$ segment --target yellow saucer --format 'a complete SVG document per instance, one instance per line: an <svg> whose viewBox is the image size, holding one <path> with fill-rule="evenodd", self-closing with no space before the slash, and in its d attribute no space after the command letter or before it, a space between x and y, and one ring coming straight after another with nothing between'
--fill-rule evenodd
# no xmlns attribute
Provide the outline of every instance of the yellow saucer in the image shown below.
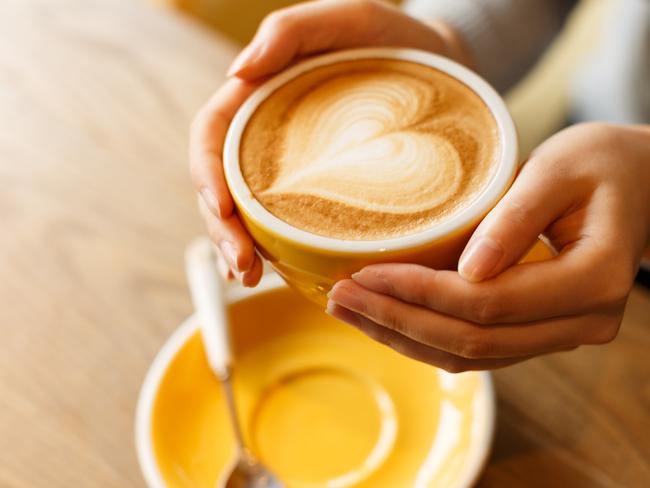
<svg viewBox="0 0 650 488"><path fill-rule="evenodd" d="M402 356L362 335L358 330L334 320L284 286L276 275L267 275L259 288L252 292L236 286L229 290L231 323L235 357L234 387L247 443L259 457L290 488L378 488L433 487L456 488L472 486L489 451L494 419L494 402L491 382L488 373L450 374ZM155 360L144 383L138 407L136 437L139 459L150 487L186 488L211 488L229 468L235 451L221 388L208 368L195 318L190 318L168 341Z"/></svg>

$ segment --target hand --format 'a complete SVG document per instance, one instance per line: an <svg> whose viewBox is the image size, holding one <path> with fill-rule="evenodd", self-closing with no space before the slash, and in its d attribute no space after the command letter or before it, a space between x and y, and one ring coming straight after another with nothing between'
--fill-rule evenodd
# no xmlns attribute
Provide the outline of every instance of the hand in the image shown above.
<svg viewBox="0 0 650 488"><path fill-rule="evenodd" d="M411 264L385 264L368 266L348 279L337 283L330 294L328 313L359 328L362 332L404 354L453 372L499 368L542 354L572 349L582 345L608 343L616 337L630 290L644 249L650 237L650 127L628 127L587 124L572 127L557 134L534 151L510 190L477 228L459 261L459 272L435 270ZM544 234L560 254L550 261L517 264L540 234Z"/></svg>
<svg viewBox="0 0 650 488"><path fill-rule="evenodd" d="M200 198L200 203L210 236L221 251L221 264L225 260L228 266L222 268L227 276L232 277L234 272L246 286L254 286L260 279L262 272L261 260L255 253L254 244L235 212L232 199L225 182L221 157L226 133L234 114L248 96L259 85L259 80L284 68L294 61L310 54L343 48L367 46L397 46L418 48L446 55L458 61L467 63L468 59L461 41L452 29L441 23L423 24L384 2L367 0L325 0L301 4L272 13L262 23L253 40L235 60L229 71L230 78L198 113L192 125L190 141L190 160L192 179Z"/></svg>

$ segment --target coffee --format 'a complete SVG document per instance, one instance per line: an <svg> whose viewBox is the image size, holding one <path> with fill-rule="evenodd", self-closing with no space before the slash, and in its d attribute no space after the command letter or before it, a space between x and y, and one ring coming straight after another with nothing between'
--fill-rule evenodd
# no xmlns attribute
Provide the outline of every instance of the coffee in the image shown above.
<svg viewBox="0 0 650 488"><path fill-rule="evenodd" d="M463 83L437 69L408 61L384 59L366 59L340 62L315 68L298 76L275 91L258 106L246 125L240 144L240 168L245 181L255 197L268 211L293 226L319 235L346 240L369 240L393 238L417 232L448 220L472 202L487 185L497 166L501 151L497 124L490 110L479 96Z"/></svg>

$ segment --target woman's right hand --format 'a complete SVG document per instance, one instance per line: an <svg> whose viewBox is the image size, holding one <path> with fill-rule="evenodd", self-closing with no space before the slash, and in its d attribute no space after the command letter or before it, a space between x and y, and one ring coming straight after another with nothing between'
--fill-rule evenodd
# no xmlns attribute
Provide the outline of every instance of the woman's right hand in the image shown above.
<svg viewBox="0 0 650 488"><path fill-rule="evenodd" d="M252 41L237 57L228 71L229 78L216 92L196 116L192 124L190 140L190 161L192 180L199 196L199 205L210 236L220 250L220 269L226 277L238 277L245 286L255 286L262 276L261 258L256 254L253 242L236 213L234 204L224 178L222 159L223 144L230 122L240 106L265 77L282 70L293 62L311 54L346 48L374 46L385 46L417 48L444 55L468 65L468 57L460 39L452 29L443 23L422 23L389 4L376 0L323 0L304 3L276 11L265 18Z"/></svg>

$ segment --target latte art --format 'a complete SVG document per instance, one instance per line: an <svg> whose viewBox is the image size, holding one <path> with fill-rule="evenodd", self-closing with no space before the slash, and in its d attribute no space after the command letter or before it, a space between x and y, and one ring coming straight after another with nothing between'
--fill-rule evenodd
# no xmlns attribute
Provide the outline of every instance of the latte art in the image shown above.
<svg viewBox="0 0 650 488"><path fill-rule="evenodd" d="M412 233L446 219L468 205L489 180L498 155L498 139L495 120L481 99L466 86L435 69L405 61L383 60L365 60L339 63L315 69L298 77L276 91L260 105L248 123L241 141L240 165L247 184L257 199L272 213L294 226L314 233L342 239L362 240L386 238Z"/></svg>
<svg viewBox="0 0 650 488"><path fill-rule="evenodd" d="M462 165L452 145L434 134L419 132L412 125L420 115L420 104L429 105L433 94L421 81L395 75L369 84L368 74L357 74L333 80L318 87L303 98L286 127L286 133L293 135L285 140L286 148L275 180L260 196L275 194L308 194L346 204L360 209L383 212L410 213L427 210L446 200L456 191L462 175Z"/></svg>

